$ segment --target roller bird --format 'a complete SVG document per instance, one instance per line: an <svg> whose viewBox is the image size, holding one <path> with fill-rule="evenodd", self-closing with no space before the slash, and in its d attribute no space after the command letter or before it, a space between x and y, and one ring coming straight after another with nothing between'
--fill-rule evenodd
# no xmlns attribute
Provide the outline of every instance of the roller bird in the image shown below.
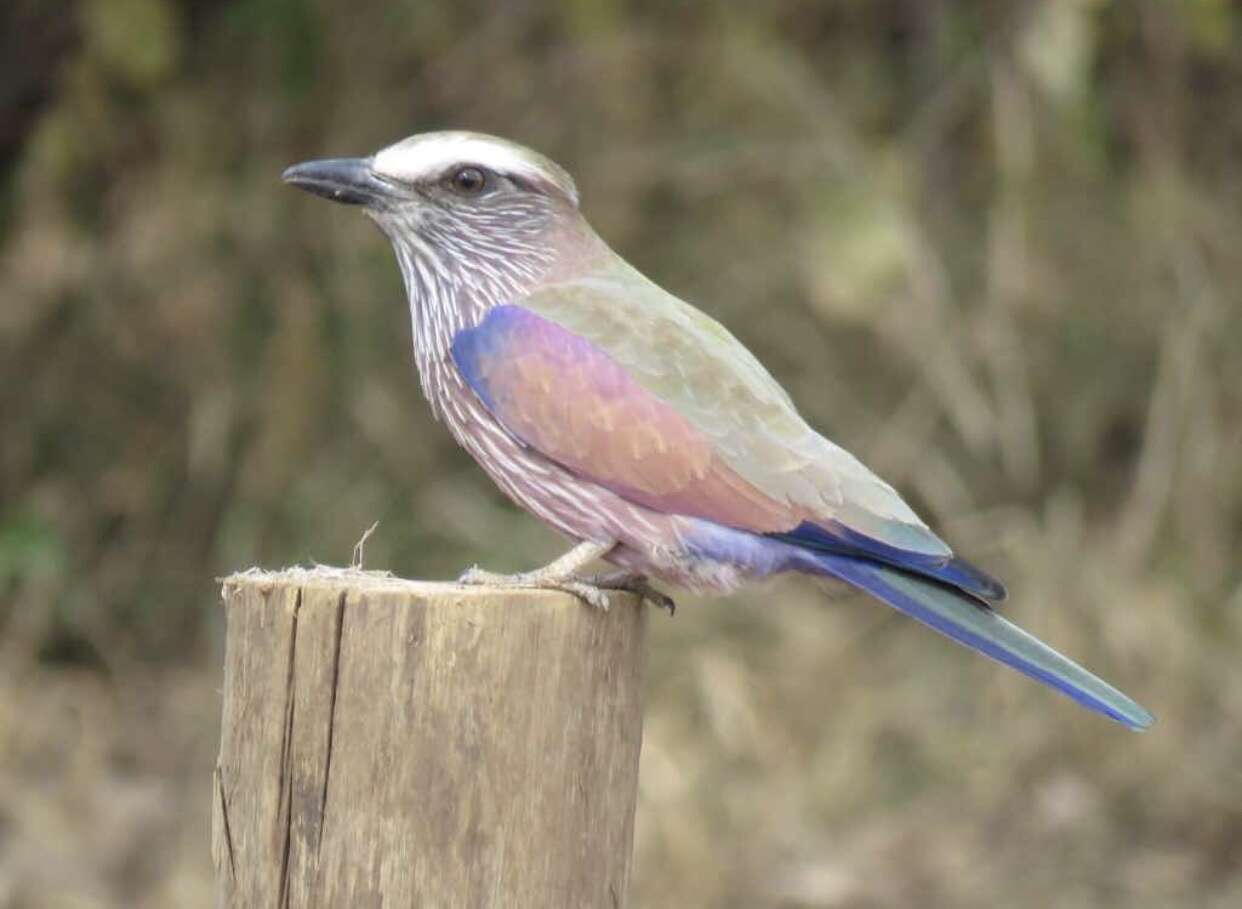
<svg viewBox="0 0 1242 909"><path fill-rule="evenodd" d="M283 181L322 197L361 207L392 243L409 298L414 354L421 387L436 417L510 498L577 544L567 554L541 569L507 577L475 569L462 576L466 582L566 590L597 606L607 606L606 588L634 589L656 602L672 603L647 583L651 579L695 591L728 592L751 580L793 571L851 585L958 642L1017 670L1129 728L1144 729L1154 720L1139 704L999 615L994 606L1007 596L1000 582L956 555L883 479L807 424L782 386L728 330L703 312L653 283L611 249L580 214L578 189L567 171L536 151L497 137L456 131L416 134L368 156L308 161L286 169ZM582 573L598 559L614 567L601 576Z"/></svg>

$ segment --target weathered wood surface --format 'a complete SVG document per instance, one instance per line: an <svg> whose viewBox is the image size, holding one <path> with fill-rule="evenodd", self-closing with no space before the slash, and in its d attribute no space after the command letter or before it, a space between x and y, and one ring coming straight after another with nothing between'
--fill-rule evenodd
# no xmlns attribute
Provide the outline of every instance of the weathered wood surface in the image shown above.
<svg viewBox="0 0 1242 909"><path fill-rule="evenodd" d="M629 874L641 733L645 611L632 595L614 595L612 609L603 613L555 591L501 591L408 581L350 570L291 571L277 574L252 572L225 579L227 626L222 739L214 786L213 851L221 907L507 907L623 907Z"/></svg>

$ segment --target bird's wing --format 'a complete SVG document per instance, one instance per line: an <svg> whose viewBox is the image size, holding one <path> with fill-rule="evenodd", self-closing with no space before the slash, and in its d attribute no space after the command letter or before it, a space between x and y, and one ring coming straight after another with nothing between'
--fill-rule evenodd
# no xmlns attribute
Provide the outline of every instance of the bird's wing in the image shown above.
<svg viewBox="0 0 1242 909"><path fill-rule="evenodd" d="M620 362L591 341L523 306L509 305L492 308L478 326L457 333L450 351L459 371L490 412L519 440L575 473L607 487L631 501L665 512L702 517L735 527L761 532L791 530L797 523L786 504L762 492L726 464L710 439L673 407L644 388Z"/></svg>
<svg viewBox="0 0 1242 909"><path fill-rule="evenodd" d="M900 563L902 554L934 564L951 560L951 550L925 526L894 490L843 449L819 435L801 418L787 394L749 351L719 323L656 286L620 260L606 272L551 286L491 311L481 324L458 334L451 354L469 383L510 432L555 461L642 504L758 532L779 534L797 543L859 549Z"/></svg>

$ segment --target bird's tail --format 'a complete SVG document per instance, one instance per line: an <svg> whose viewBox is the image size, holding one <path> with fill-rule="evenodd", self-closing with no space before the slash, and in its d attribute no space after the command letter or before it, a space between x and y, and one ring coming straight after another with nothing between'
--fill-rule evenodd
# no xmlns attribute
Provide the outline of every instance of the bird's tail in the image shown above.
<svg viewBox="0 0 1242 909"><path fill-rule="evenodd" d="M858 588L954 640L989 657L1003 663L1131 729L1141 730L1151 726L1154 717L1135 701L999 615L981 601L954 588L879 563L848 556L818 552L813 554L813 570Z"/></svg>

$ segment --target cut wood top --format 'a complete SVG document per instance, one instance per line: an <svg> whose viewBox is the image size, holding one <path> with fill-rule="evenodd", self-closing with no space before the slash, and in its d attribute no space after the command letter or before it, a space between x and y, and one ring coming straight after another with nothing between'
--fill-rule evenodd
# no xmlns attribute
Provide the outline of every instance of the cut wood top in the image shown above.
<svg viewBox="0 0 1242 909"><path fill-rule="evenodd" d="M309 567L296 566L275 570L252 567L217 579L226 598L232 589L249 586L265 590L294 588L335 589L347 588L372 593L400 593L422 597L451 597L457 599L486 599L495 597L498 589L483 585L470 585L447 581L428 581L402 578L389 572L323 565ZM562 600L568 605L583 606L571 593L535 588L504 589L506 601L533 603L537 601L544 602L550 597ZM635 595L624 591L609 591L610 596L619 602L624 599L636 599Z"/></svg>

